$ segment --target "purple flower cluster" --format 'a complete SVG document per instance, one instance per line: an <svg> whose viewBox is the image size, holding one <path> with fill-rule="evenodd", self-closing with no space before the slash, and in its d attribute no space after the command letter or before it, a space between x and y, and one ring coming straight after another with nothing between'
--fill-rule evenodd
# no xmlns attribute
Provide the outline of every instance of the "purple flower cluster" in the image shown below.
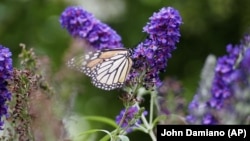
<svg viewBox="0 0 250 141"><path fill-rule="evenodd" d="M2 117L4 116L8 117L8 111L7 113L8 108L6 104L6 102L10 100L11 98L11 93L8 91L7 86L7 80L9 80L11 78L12 74L12 61L11 57L12 55L9 49L1 45L0 46L0 130L3 125Z"/></svg>
<svg viewBox="0 0 250 141"><path fill-rule="evenodd" d="M79 37L87 41L90 45L92 47L96 49L101 49L110 48L108 49L116 48L120 48L124 45L121 44L121 37L112 29L107 25L103 23L99 20L95 18L92 14L86 11L79 7L67 7L61 15L60 20L60 22L63 28L67 29L70 34L75 37Z"/></svg>
<svg viewBox="0 0 250 141"><path fill-rule="evenodd" d="M242 49L242 47L241 46L237 46L233 47L231 44L227 46L227 49L228 55L223 56L219 58L218 58L216 67L215 68L215 77L213 81L211 92L212 93L212 97L208 102L208 104L211 108L220 109L223 107L224 103L225 100L229 98L233 95L233 92L231 86L230 86L233 80L232 78L232 74L234 73L236 65L236 62L239 56Z"/></svg>
<svg viewBox="0 0 250 141"><path fill-rule="evenodd" d="M194 96L194 98L189 105L189 114L186 118L187 122L194 124L230 124L234 123L239 124L245 123L250 113L245 109L249 106L250 97L249 93L250 93L250 40L250 35L246 35L240 44L233 46L228 44L227 49L228 54L218 58L217 63L214 70L214 75L213 79L211 83L211 87L201 85L200 87L202 88L199 93ZM206 88L209 88L210 92L206 92Z"/></svg>
<svg viewBox="0 0 250 141"><path fill-rule="evenodd" d="M206 125L213 124L217 124L218 122L217 120L212 113L214 112L207 106L206 102L202 101L202 99L199 94L196 94L193 99L189 104L188 110L190 115L186 116L186 120L188 123L195 124L202 124Z"/></svg>
<svg viewBox="0 0 250 141"><path fill-rule="evenodd" d="M128 108L127 112L126 113L125 109L122 110L119 115L116 116L116 122L119 126L120 124L122 128L126 129L126 132L131 132L133 128L140 124L141 124L141 120L139 119L140 117L139 113L139 109L135 106L133 106ZM142 114L145 116L147 115L147 113L145 110Z"/></svg>
<svg viewBox="0 0 250 141"><path fill-rule="evenodd" d="M182 24L182 20L180 15L178 11L171 7L163 7L159 12L155 13L149 18L151 20L147 24L142 30L148 34L147 39L139 44L134 50L132 57L134 64L132 72L130 75L129 80L133 81L139 75L144 71L145 73L144 81L147 87L154 85L158 86L162 83L159 78L159 72L164 71L166 67L168 59L171 58L172 51L176 49L176 43L179 42L180 34L180 25Z"/></svg>
<svg viewBox="0 0 250 141"><path fill-rule="evenodd" d="M211 86L199 86L201 87L199 91L194 97L192 101L190 102L189 107L189 114L186 118L187 122L194 124L219 124L220 122L218 118L219 114L217 114L217 111L225 111L225 109L229 108L228 105L225 105L225 101L226 101L234 95L233 89L232 89L231 85L234 80L232 77L232 75L235 71L236 62L240 54L242 47L240 46L234 46L234 47L230 44L226 47L228 54L218 58L217 62L214 69L214 74ZM209 74L208 77L210 77ZM209 88L209 90L206 89Z"/></svg>

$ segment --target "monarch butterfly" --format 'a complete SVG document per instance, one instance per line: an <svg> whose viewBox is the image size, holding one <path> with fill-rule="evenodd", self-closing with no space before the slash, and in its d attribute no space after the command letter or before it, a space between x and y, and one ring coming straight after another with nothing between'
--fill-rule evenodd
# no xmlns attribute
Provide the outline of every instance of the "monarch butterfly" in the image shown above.
<svg viewBox="0 0 250 141"><path fill-rule="evenodd" d="M91 78L91 82L97 87L106 90L111 90L122 87L128 75L133 63L131 58L132 50L128 49L120 48L116 49L109 49L99 50L92 52L88 52L86 55L72 58L68 63L69 67L77 69L79 71L84 73Z"/></svg>

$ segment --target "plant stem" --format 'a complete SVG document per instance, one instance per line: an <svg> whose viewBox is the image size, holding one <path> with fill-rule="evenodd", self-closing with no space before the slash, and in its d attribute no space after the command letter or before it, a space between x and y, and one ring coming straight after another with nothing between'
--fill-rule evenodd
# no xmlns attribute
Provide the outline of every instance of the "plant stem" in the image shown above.
<svg viewBox="0 0 250 141"><path fill-rule="evenodd" d="M151 93L150 106L150 111L149 124L152 125L153 119L154 109L154 105L156 94L156 92L154 91L152 92Z"/></svg>
<svg viewBox="0 0 250 141"><path fill-rule="evenodd" d="M147 134L148 132L152 140L153 141L157 141L156 138L155 133L154 135L152 128L153 130L152 125L153 124L149 124L144 114L143 113L141 117L142 121L147 129ZM139 110L140 108L140 107L138 103L134 104L136 105ZM151 111L150 112L151 114Z"/></svg>

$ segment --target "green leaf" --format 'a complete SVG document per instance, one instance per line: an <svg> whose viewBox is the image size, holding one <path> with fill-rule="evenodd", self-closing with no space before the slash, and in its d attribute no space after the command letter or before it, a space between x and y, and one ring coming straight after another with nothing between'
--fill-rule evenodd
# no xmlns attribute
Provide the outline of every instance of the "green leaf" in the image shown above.
<svg viewBox="0 0 250 141"><path fill-rule="evenodd" d="M118 128L118 126L113 119L108 118L100 116L85 116L84 118L87 120L95 121L102 122L114 127L114 128Z"/></svg>
<svg viewBox="0 0 250 141"><path fill-rule="evenodd" d="M110 135L106 134L108 135L105 135L102 139L101 137L100 141L109 141L110 137Z"/></svg>

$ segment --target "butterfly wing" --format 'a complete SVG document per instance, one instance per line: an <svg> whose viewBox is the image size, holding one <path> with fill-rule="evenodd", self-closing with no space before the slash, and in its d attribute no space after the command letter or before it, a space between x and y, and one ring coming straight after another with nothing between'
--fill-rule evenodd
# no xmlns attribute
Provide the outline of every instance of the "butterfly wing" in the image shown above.
<svg viewBox="0 0 250 141"><path fill-rule="evenodd" d="M102 61L102 59L99 59L97 58L100 52L101 51L96 51L95 53L93 52L89 52L87 55L77 56L68 61L67 65L69 65L67 66L76 70L86 74L87 76L91 77L92 75L92 73L98 63L101 63L98 61Z"/></svg>
<svg viewBox="0 0 250 141"><path fill-rule="evenodd" d="M72 67L84 73L92 79L92 83L97 87L106 90L111 90L116 88L120 88L122 87L131 68L132 64L132 60L131 60L129 51L126 49L113 49L111 50L106 50L93 52L89 52L87 55L79 57L72 58L68 63L68 66Z"/></svg>
<svg viewBox="0 0 250 141"><path fill-rule="evenodd" d="M132 65L132 61L129 55L127 50L118 50L120 51L115 50L117 51L113 51L103 52L103 54L98 58L102 58L104 59L103 62L97 65L93 75L92 78L92 83L99 88L107 90L111 90L117 88L121 88L123 85L130 70Z"/></svg>

